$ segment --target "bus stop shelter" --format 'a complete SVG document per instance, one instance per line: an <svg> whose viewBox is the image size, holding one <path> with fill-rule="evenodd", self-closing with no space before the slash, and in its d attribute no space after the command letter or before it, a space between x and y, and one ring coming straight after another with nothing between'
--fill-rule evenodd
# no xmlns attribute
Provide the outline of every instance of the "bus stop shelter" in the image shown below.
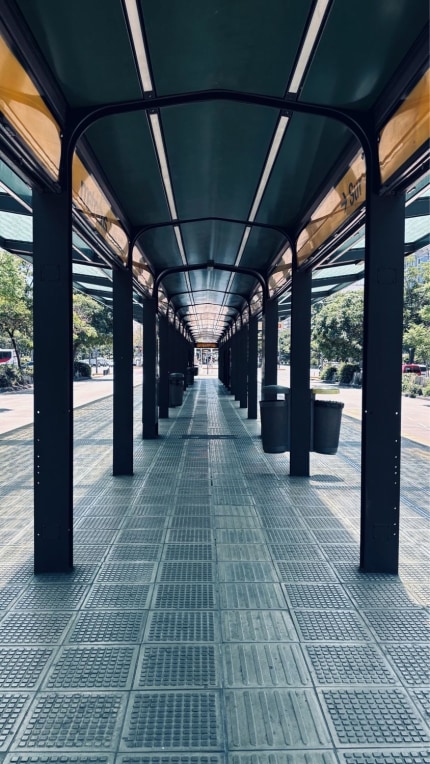
<svg viewBox="0 0 430 764"><path fill-rule="evenodd" d="M428 215L428 140L429 136L428 5L424 0L387 0L346 3L339 0L198 3L165 3L153 0L113 0L61 3L51 0L2 0L0 20L0 128L2 221L26 231L28 236L1 235L7 249L32 259L34 268L35 572L70 571L73 566L73 505L72 292L74 283L112 304L114 319L114 396L113 475L133 475L132 321L137 317L144 327L143 440L158 438L159 419L168 417L168 374L187 371L197 341L218 345L225 383L232 368L240 402L252 419L257 416L257 325L263 321L263 384L277 383L277 336L279 316L291 316L291 477L309 476L310 425L309 380L311 303L318 298L321 278L335 290L364 276L363 414L361 484L361 570L396 573L398 562L402 318L404 256L412 251L405 230L406 208L416 220ZM414 239L412 252L429 242L425 225ZM364 231L363 246L355 247L357 234Z"/></svg>

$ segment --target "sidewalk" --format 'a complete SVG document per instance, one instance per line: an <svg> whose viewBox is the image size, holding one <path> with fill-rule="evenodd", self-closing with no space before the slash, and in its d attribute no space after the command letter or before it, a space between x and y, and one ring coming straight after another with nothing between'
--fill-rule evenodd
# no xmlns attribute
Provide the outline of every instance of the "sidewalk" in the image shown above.
<svg viewBox="0 0 430 764"><path fill-rule="evenodd" d="M112 397L96 401L75 411L75 571L69 575L32 576L32 427L24 427L0 438L0 763L7 764L284 764L430 764L429 695L429 640L428 521L419 513L426 510L426 449L404 441L399 576L362 575L358 568L360 521L360 423L345 416L337 456L311 455L311 478L288 477L288 454L270 455L262 453L258 422L251 421L216 379L200 378L185 393L183 406L170 410L170 419L160 421L160 438L142 442L139 392L136 396L134 477L112 477Z"/></svg>

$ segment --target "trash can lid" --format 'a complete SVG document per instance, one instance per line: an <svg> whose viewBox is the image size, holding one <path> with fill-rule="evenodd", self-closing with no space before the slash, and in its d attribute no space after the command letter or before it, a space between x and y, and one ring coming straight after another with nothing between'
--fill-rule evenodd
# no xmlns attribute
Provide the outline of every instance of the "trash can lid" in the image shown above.
<svg viewBox="0 0 430 764"><path fill-rule="evenodd" d="M345 406L343 402L319 400L315 400L314 405L319 407L336 408L341 409Z"/></svg>
<svg viewBox="0 0 430 764"><path fill-rule="evenodd" d="M181 378L183 379L185 374L177 372L173 372L168 375L170 376L168 377L177 379Z"/></svg>
<svg viewBox="0 0 430 764"><path fill-rule="evenodd" d="M276 397L278 394L286 396L290 393L290 388L284 386L278 385L267 385L262 387L263 399L266 400L276 400Z"/></svg>

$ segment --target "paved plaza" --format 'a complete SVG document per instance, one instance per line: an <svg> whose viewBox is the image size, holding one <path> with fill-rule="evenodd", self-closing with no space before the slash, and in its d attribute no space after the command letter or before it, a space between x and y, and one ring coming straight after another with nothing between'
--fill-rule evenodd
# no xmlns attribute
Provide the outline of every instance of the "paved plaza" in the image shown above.
<svg viewBox="0 0 430 764"><path fill-rule="evenodd" d="M336 456L311 455L311 477L290 479L288 454L263 454L259 422L251 421L215 377L198 377L185 394L183 406L171 409L169 419L160 421L160 438L141 441L141 387L135 387L134 477L112 477L112 395L86 404L75 411L75 571L69 575L32 575L32 425L0 434L0 764L250 764L430 764L429 615L429 449L414 440L402 440L400 576L364 575L358 570L360 519L360 422L344 415L340 447Z"/></svg>

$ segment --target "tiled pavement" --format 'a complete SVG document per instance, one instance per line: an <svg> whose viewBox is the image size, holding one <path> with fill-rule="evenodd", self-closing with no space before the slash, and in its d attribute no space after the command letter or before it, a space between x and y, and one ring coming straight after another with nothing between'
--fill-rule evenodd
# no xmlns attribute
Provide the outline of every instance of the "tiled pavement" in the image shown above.
<svg viewBox="0 0 430 764"><path fill-rule="evenodd" d="M141 442L137 401L134 477L111 477L111 399L105 399L75 411L75 572L68 576L32 576L32 427L16 430L0 437L0 761L4 764L360 764L430 764L428 473L428 450L406 440L402 447L401 577L362 575L358 570L359 507L359 425L344 416L339 453L335 456L311 455L312 475L309 479L288 477L288 455L264 455L258 435L259 424L250 421L216 379L197 379L180 408L172 409L170 419L160 422L160 439Z"/></svg>

